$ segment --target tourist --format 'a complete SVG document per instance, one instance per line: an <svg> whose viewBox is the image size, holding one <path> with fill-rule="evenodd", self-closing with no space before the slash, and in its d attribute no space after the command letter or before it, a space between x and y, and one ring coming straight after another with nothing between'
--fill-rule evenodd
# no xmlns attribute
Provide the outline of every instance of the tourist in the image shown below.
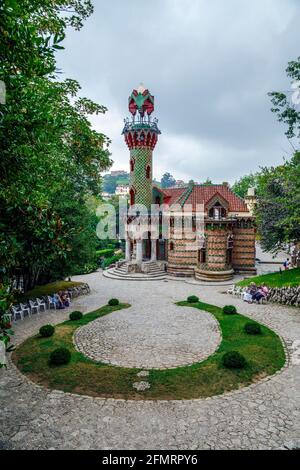
<svg viewBox="0 0 300 470"><path fill-rule="evenodd" d="M70 298L67 292L65 290L60 296L61 299L63 304L65 307L69 307L70 305Z"/></svg>
<svg viewBox="0 0 300 470"><path fill-rule="evenodd" d="M65 307L61 298L60 293L60 292L56 293L52 297L54 301L56 305L57 310L58 309L64 309Z"/></svg>
<svg viewBox="0 0 300 470"><path fill-rule="evenodd" d="M289 258L288 258L284 261L283 266L285 270L288 270L290 267L290 263L291 265Z"/></svg>
<svg viewBox="0 0 300 470"><path fill-rule="evenodd" d="M253 282L251 282L249 286L243 294L243 300L249 303L252 303L253 299L253 297L257 291L257 287L255 283Z"/></svg>
<svg viewBox="0 0 300 470"><path fill-rule="evenodd" d="M257 292L254 293L252 297L252 300L256 301L258 303L263 299L265 299L266 298L269 291L266 285L264 284L263 284L258 288Z"/></svg>

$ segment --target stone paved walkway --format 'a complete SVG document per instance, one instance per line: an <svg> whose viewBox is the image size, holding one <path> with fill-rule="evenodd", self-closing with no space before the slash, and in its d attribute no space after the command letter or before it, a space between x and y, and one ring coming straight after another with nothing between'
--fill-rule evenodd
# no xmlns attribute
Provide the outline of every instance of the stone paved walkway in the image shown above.
<svg viewBox="0 0 300 470"><path fill-rule="evenodd" d="M291 364L281 372L268 380L226 395L205 399L174 401L129 401L78 396L57 391L50 391L29 382L11 365L8 371L0 370L0 448L29 449L179 449L267 449L278 448L287 441L300 441L300 366ZM229 298L220 292L223 288L197 286L175 281L151 283L151 291L147 282L127 282L104 279L100 272L82 277L92 288L92 294L76 299L76 308L83 311L92 310L107 302L110 297L117 297L134 305L136 298L151 298L153 311L160 308L162 298L171 303L193 294L197 295L203 300L220 306L230 303L236 305L241 312L268 325L278 332L291 347L293 341L300 339L300 317L299 310L273 305L258 306L245 304L239 299ZM40 325L47 322L60 323L68 314L65 310L17 323L16 329L16 343L37 332Z"/></svg>
<svg viewBox="0 0 300 470"><path fill-rule="evenodd" d="M191 364L203 360L212 354L217 348L221 340L218 323L208 312L202 312L186 307L179 307L169 300L161 297L158 309L156 300L137 298L129 309L117 311L96 320L78 329L75 334L74 341L78 350L94 360L126 367L134 367L148 369L164 369Z"/></svg>

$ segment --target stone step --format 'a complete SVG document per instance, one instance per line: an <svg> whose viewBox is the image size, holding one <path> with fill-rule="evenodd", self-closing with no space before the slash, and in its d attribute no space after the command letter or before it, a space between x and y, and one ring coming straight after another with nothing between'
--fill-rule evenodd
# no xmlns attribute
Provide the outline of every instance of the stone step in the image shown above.
<svg viewBox="0 0 300 470"><path fill-rule="evenodd" d="M112 279L118 280L135 281L155 281L164 280L166 279L166 275L158 275L156 276L144 274L131 274L121 275L117 273L115 273L113 268L103 271L103 276Z"/></svg>

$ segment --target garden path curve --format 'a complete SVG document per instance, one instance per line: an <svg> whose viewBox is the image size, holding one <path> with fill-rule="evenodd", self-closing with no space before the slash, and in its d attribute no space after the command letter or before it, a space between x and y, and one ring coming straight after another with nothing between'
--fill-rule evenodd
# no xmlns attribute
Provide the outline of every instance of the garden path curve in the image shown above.
<svg viewBox="0 0 300 470"><path fill-rule="evenodd" d="M300 365L290 363L281 373L249 387L221 396L204 399L174 401L140 401L93 398L48 390L31 383L10 363L8 371L0 370L0 448L27 449L226 449L270 449L277 448L290 441L300 441ZM161 310L162 298L170 304L194 294L204 301L221 306L229 302L229 298L222 293L223 287L200 286L187 284L183 281L151 282L151 293L148 283L141 281L128 283L105 278L99 272L75 278L88 282L92 289L92 294L76 299L73 306L84 311L91 311L106 303L109 298L116 297L133 305L137 299L146 299L151 295L152 309ZM295 340L300 340L300 317L299 310L272 304L259 306L245 304L239 299L230 299L230 303L236 305L241 312L271 327L283 337L289 348ZM58 311L20 322L16 325L16 344L36 333L41 325L46 322L59 323L67 317L68 311Z"/></svg>

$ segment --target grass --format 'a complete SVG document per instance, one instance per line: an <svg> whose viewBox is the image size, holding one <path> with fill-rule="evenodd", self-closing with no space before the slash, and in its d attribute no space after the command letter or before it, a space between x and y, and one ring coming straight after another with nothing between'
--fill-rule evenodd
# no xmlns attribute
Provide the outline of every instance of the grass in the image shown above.
<svg viewBox="0 0 300 470"><path fill-rule="evenodd" d="M26 292L26 294L22 294L21 296L18 296L18 301L26 300L38 297L41 297L45 295L51 295L61 290L66 290L73 287L84 284L82 282L68 281L57 281L55 282L46 284L41 286L37 286L33 289Z"/></svg>
<svg viewBox="0 0 300 470"><path fill-rule="evenodd" d="M258 285L265 283L269 287L275 287L296 286L300 286L300 268L293 268L295 269L290 269L286 271L270 273L245 279L236 284L243 287L248 286L250 282L254 282Z"/></svg>
<svg viewBox="0 0 300 470"><path fill-rule="evenodd" d="M283 347L278 335L261 324L262 334L254 336L248 335L244 332L244 326L250 319L241 315L224 315L221 308L200 302L191 305L186 302L178 302L179 306L187 306L198 309L200 316L203 310L211 313L219 322L222 332L222 340L218 350L205 361L188 366L165 370L151 370L148 379L151 385L149 390L142 392L135 391L132 387L133 382L138 380L136 374L140 369L123 368L92 361L74 349L72 338L75 330L93 320L117 310L129 307L128 303L112 307L106 306L85 315L78 321L67 321L57 326L52 338L43 338L36 336L29 338L16 349L13 354L13 359L21 372L29 376L32 380L49 388L93 396L110 397L130 399L189 399L217 395L227 391L238 389L274 373L285 364L285 356ZM223 354L230 350L237 350L244 355L247 361L247 368L240 370L232 370L224 368L222 361ZM67 347L72 355L71 362L67 365L56 367L49 367L48 362L50 352L61 346Z"/></svg>

